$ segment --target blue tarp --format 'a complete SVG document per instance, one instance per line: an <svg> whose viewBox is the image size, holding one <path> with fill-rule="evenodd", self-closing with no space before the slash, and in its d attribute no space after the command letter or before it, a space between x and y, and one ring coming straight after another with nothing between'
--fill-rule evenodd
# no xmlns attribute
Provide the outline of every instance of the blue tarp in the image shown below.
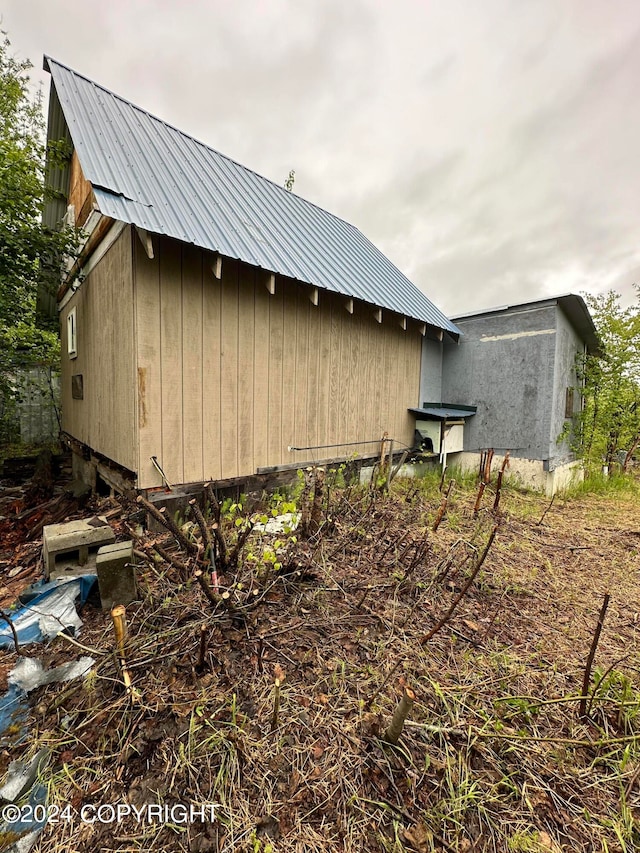
<svg viewBox="0 0 640 853"><path fill-rule="evenodd" d="M82 623L76 612L76 603L83 605L96 579L96 575L81 575L74 578L63 578L48 582L36 584L26 590L20 597L20 602L7 612L17 633L19 644L24 645L53 638L61 631L71 628L77 629ZM8 625L4 624L0 627L0 647L12 647L14 643L12 631Z"/></svg>

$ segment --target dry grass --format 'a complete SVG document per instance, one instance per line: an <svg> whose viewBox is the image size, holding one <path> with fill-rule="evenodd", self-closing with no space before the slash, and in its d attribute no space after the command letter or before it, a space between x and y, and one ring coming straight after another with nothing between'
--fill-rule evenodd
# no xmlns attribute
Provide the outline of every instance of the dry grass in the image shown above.
<svg viewBox="0 0 640 853"><path fill-rule="evenodd" d="M499 532L479 576L449 622L427 644L420 641L457 595L497 519L485 508L473 519L474 490L456 489L438 532L430 529L441 500L436 487L396 481L389 496L355 488L335 489L321 533L304 542L279 535L281 569L270 569L261 557L276 537L250 537L236 575L224 577L237 611L210 606L195 583L179 584L175 571L162 562L144 564L140 573L143 601L128 608L130 669L140 702L132 703L122 688L109 619L88 610L80 642L103 652L89 680L37 690L26 756L47 744L53 756L44 777L51 802L79 808L88 803L218 803L217 821L184 825L59 823L43 830L38 851L298 851L633 851L640 841L639 607L640 603L638 499L624 493L557 500L538 524L549 501L508 488L503 492ZM612 595L590 687L589 719L577 718L584 665L604 592ZM380 739L406 684L418 694L412 713L396 748ZM81 651L58 639L44 654L48 664L58 663ZM209 625L205 672L196 672L201 623ZM275 676L281 678L278 720L273 727ZM494 502L488 488L482 507Z"/></svg>

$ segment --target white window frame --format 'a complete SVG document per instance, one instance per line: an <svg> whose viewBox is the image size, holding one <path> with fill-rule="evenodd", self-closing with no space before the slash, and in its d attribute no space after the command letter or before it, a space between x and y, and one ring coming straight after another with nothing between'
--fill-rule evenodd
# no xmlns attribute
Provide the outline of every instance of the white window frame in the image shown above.
<svg viewBox="0 0 640 853"><path fill-rule="evenodd" d="M69 358L73 359L77 357L77 311L75 305L67 315L67 350Z"/></svg>

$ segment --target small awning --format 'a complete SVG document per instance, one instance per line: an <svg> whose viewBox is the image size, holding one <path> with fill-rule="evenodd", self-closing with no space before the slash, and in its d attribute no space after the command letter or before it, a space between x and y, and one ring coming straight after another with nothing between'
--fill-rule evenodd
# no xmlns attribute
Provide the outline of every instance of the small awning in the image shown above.
<svg viewBox="0 0 640 853"><path fill-rule="evenodd" d="M418 418L428 420L457 420L467 418L476 414L477 407L469 406L461 406L444 405L440 406L426 406L422 408L410 408L407 410Z"/></svg>

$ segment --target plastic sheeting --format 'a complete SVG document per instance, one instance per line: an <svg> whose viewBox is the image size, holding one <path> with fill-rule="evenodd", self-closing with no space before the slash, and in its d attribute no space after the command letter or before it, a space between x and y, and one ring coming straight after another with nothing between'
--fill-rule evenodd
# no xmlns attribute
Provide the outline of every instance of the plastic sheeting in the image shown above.
<svg viewBox="0 0 640 853"><path fill-rule="evenodd" d="M74 578L65 578L34 586L26 595L21 596L21 600L26 603L7 614L11 619L17 634L20 646L53 638L61 631L71 628L75 631L81 626L82 622L76 611L76 600L81 604L85 602L96 579L96 575L85 575ZM12 631L8 625L4 624L0 627L0 647L13 646L14 642Z"/></svg>

